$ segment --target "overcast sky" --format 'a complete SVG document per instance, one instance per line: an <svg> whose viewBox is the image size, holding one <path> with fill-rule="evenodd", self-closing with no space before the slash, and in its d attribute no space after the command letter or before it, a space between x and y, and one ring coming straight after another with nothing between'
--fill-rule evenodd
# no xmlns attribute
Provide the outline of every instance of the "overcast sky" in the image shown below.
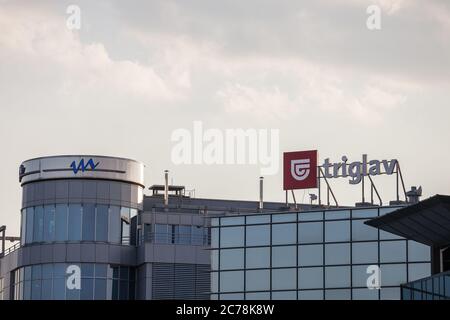
<svg viewBox="0 0 450 320"><path fill-rule="evenodd" d="M169 1L42 1L0 0L0 143L2 171L0 182L0 224L8 224L9 234L19 234L21 190L18 180L18 167L23 160L39 156L61 154L100 154L135 158L146 163L145 184L162 183L164 169L170 169L174 182L196 190L196 197L257 199L259 168L253 165L228 166L174 165L171 161L171 134L177 127L192 130L193 120L201 120L205 128L280 129L280 151L318 149L320 158L338 162L343 154L351 161L358 161L365 152L372 159L399 159L407 187L422 184L425 198L435 194L450 194L450 173L446 166L450 161L450 0L321 0ZM360 189L336 178L335 193L342 204L352 204L359 199ZM284 201L281 172L266 178L265 199ZM381 30L368 30L366 7L375 3L381 7ZM75 3L81 10L81 30L68 30L66 7ZM393 200L394 177L379 180L383 201ZM308 201L304 192L298 191L298 198Z"/></svg>

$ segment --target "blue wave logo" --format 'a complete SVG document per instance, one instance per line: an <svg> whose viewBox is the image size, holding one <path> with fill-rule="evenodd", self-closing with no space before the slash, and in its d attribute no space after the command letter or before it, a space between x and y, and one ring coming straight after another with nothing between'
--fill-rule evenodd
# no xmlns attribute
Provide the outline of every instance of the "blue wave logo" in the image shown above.
<svg viewBox="0 0 450 320"><path fill-rule="evenodd" d="M81 160L77 166L76 161L73 161L70 166L75 174L77 174L79 171L84 172L87 170L95 170L96 168L99 164L99 162L98 162L95 164L92 158L85 163L84 159L81 159Z"/></svg>

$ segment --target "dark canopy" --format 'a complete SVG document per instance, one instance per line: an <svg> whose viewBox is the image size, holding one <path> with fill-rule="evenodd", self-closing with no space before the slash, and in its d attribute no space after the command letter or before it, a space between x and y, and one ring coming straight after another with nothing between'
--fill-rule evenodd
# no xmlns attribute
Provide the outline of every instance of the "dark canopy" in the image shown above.
<svg viewBox="0 0 450 320"><path fill-rule="evenodd" d="M450 246L450 196L436 195L432 197L413 205L408 206L387 214L383 216L375 218L365 222L368 225L403 237L412 240L428 245L438 247Z"/></svg>

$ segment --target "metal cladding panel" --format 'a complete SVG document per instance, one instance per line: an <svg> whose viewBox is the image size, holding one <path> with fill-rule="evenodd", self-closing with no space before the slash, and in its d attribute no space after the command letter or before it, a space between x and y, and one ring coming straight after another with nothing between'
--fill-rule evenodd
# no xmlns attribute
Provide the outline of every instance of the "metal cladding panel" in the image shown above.
<svg viewBox="0 0 450 320"><path fill-rule="evenodd" d="M30 182L37 181L57 179L84 178L85 179L99 179L116 180L128 182L144 186L144 167L143 163L128 159L103 156L79 155L71 156L59 156L38 158L29 160L23 162L19 169L19 178L22 185Z"/></svg>

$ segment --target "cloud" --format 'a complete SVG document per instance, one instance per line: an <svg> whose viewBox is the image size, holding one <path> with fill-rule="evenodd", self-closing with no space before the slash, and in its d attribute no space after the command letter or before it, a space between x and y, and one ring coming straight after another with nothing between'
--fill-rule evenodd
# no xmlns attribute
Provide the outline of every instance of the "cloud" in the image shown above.
<svg viewBox="0 0 450 320"><path fill-rule="evenodd" d="M113 60L103 44L97 42L83 43L80 39L78 32L67 29L64 18L46 10L32 10L18 6L2 6L0 10L0 29L10 31L0 33L0 58L12 64L19 65L25 65L34 63L35 71L41 74L50 73L58 75L54 82L64 79L53 89L67 95L74 96L87 93L102 96L117 96L128 99L137 99L147 102L172 101L178 98L177 92L166 83L165 79L150 66L134 61L126 60ZM49 67L53 72L43 70Z"/></svg>

